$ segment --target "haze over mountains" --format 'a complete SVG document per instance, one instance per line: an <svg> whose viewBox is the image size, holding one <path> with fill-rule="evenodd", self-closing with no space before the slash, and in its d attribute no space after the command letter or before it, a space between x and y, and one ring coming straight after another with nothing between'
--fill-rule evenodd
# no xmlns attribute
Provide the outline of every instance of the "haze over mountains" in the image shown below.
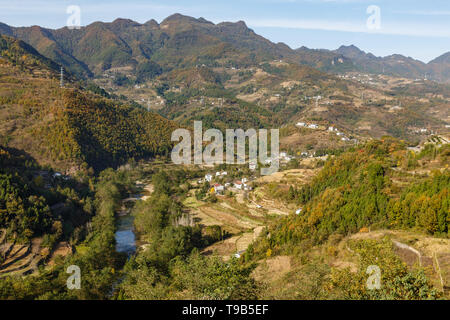
<svg viewBox="0 0 450 320"><path fill-rule="evenodd" d="M134 66L150 61L156 62L164 69L192 66L219 58L228 58L230 63L237 66L253 64L269 59L281 59L307 65L323 71L336 73L348 71L359 71L368 73L392 75L410 78L425 78L442 82L450 82L450 52L443 54L427 64L409 57L396 54L384 57L377 57L354 46L342 46L336 50L317 50L304 47L295 50L282 43L274 43L258 35L241 21L235 23L227 22L215 24L203 18L198 19L175 13L158 24L154 19L142 24L126 19L117 19L110 23L96 22L77 30L71 30L66 27L54 30L37 26L27 27L13 27L0 23L0 33L18 38L30 44L45 56L63 65L77 75L90 77L101 74L105 70L117 67Z"/></svg>

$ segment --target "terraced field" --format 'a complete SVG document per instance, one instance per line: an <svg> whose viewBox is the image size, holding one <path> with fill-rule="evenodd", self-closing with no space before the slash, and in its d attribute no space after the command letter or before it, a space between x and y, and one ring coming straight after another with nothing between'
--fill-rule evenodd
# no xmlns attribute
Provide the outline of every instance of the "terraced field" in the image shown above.
<svg viewBox="0 0 450 320"><path fill-rule="evenodd" d="M0 254L2 258L0 265L0 277L11 275L23 275L30 274L36 271L43 258L41 254L41 244L42 240L38 238L34 238L30 243L26 244L5 243L0 246Z"/></svg>

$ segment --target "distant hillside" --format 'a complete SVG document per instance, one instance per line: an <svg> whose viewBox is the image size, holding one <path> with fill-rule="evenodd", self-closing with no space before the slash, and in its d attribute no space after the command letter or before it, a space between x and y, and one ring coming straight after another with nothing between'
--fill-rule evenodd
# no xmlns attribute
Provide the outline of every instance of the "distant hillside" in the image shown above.
<svg viewBox="0 0 450 320"><path fill-rule="evenodd" d="M43 56L30 45L20 40L6 36L0 35L0 57L10 62L14 66L18 66L22 70L26 70L30 71L33 69L30 67L40 67L46 71L50 73L55 74L59 71L59 66L53 61Z"/></svg>
<svg viewBox="0 0 450 320"><path fill-rule="evenodd" d="M160 116L140 108L129 106L119 102L101 97L78 88L70 83L66 83L66 88L60 88L57 67L55 63L37 54L35 50L22 42L1 35L0 40L0 144L27 152L41 164L48 164L61 169L77 168L84 165L98 169L122 163L132 157L136 158L167 154L170 149L170 133L176 125Z"/></svg>
<svg viewBox="0 0 450 320"><path fill-rule="evenodd" d="M353 45L348 46L342 46L333 52L344 56L352 61L355 68L362 72L376 74L382 74L405 77L415 79L422 79L426 78L440 82L450 82L450 65L448 61L449 52L446 54L426 64L420 61L399 54L395 54L384 57L377 57L370 53L365 52Z"/></svg>
<svg viewBox="0 0 450 320"><path fill-rule="evenodd" d="M429 62L428 65L431 70L433 77L439 81L446 82L448 82L450 78L450 52L448 52L444 54Z"/></svg>

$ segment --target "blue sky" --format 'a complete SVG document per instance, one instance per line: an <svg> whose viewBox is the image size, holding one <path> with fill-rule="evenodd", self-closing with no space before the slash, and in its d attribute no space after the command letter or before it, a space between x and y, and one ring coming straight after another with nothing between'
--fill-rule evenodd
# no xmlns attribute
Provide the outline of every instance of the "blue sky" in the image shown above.
<svg viewBox="0 0 450 320"><path fill-rule="evenodd" d="M180 13L196 17L203 17L213 22L242 20L257 33L275 42L284 42L293 48L304 47L334 49L342 45L354 44L367 52L371 52L378 56L400 53L426 62L450 50L450 0L421 1L413 0L258 0L48 0L0 0L0 21L15 26L41 25L45 27L56 28L65 26L68 16L66 10L69 5L78 5L81 9L81 24L85 25L95 21L111 21L119 17L132 19L142 23L153 18L159 22L173 13ZM366 22L371 15L367 13L367 8L373 4L380 9L380 29L369 29Z"/></svg>

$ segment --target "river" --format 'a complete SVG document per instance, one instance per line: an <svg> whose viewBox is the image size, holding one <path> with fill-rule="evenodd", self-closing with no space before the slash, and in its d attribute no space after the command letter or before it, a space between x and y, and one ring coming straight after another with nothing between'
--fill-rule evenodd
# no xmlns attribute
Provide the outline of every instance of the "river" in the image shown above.
<svg viewBox="0 0 450 320"><path fill-rule="evenodd" d="M153 191L153 186L150 184L145 185L144 183L140 182L136 182L136 185L140 187L144 192L144 194L138 194L130 195L130 197L122 200L122 208L117 214L116 222L117 226L117 230L115 234L116 246L116 251L122 253L126 253L129 257L136 253L136 237L134 231L134 216L130 214L131 209L136 201L145 200L149 198L149 197Z"/></svg>
<svg viewBox="0 0 450 320"><path fill-rule="evenodd" d="M117 217L117 230L115 235L116 243L116 251L118 252L125 253L129 256L133 255L136 250L136 242L133 223L135 218L130 214L125 214L127 215L122 215Z"/></svg>

